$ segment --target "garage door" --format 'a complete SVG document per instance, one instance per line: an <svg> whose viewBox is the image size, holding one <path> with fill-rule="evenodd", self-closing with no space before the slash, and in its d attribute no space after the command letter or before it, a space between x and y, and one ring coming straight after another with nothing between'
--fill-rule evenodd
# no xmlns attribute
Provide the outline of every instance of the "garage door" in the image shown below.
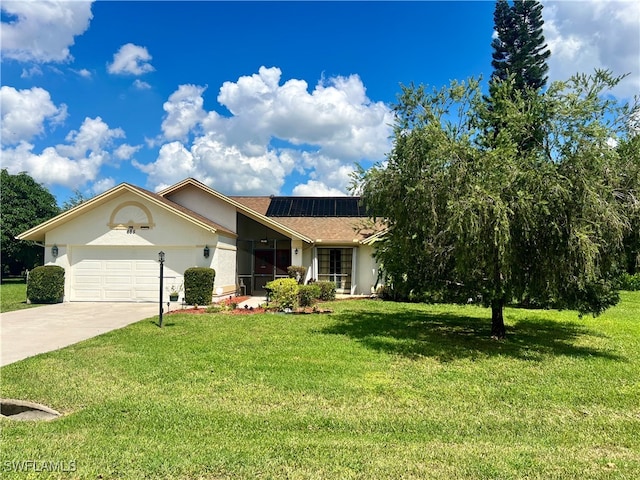
<svg viewBox="0 0 640 480"><path fill-rule="evenodd" d="M162 248L128 247L74 247L72 253L72 275L70 297L70 301L109 301L148 302L159 301L159 273L158 252ZM165 248L164 278L165 294L172 285L179 286L182 282L184 270L194 265L194 249Z"/></svg>

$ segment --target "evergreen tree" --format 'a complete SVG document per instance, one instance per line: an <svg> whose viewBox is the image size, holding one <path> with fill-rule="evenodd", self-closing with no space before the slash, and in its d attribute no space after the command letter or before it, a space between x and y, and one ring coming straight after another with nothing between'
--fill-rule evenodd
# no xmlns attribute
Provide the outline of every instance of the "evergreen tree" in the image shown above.
<svg viewBox="0 0 640 480"><path fill-rule="evenodd" d="M497 0L494 15L494 27L497 35L492 42L493 52L492 66L494 70L489 87L490 96L485 97L488 107L485 113L486 124L490 125L495 135L506 126L499 112L501 99L497 93L502 83L511 82L513 88L507 89L514 100L518 97L530 98L537 95L546 84L548 67L545 60L551 55L544 41L542 11L542 5L536 0L515 0L512 6L505 0ZM522 102L523 113L531 119L527 129L521 137L518 147L521 152L527 152L539 147L543 141L544 133L540 130L545 117L540 112L528 111L538 104L532 101Z"/></svg>
<svg viewBox="0 0 640 480"><path fill-rule="evenodd" d="M43 186L37 183L34 179L24 172L14 175L10 174L3 168L0 172L0 182L2 187L0 203L1 210L0 223L1 240L0 245L0 251L2 275L17 275L26 269L30 269L43 263L43 248L34 242L16 240L15 236L53 217L59 213L55 197Z"/></svg>
<svg viewBox="0 0 640 480"><path fill-rule="evenodd" d="M493 79L503 81L513 75L517 90L524 90L527 86L537 91L546 85L548 68L546 61L551 54L546 45L543 33L542 5L536 0L515 0L511 7L507 0L497 0L494 15L494 26L498 36L491 42L494 50L492 64L494 68Z"/></svg>

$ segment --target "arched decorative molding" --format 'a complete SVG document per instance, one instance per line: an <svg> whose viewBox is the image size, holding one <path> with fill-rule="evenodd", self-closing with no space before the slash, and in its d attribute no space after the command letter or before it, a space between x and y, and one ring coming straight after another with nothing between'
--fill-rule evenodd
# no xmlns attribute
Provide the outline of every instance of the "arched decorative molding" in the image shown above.
<svg viewBox="0 0 640 480"><path fill-rule="evenodd" d="M110 218L108 226L112 229L129 231L137 229L152 229L155 225L150 210L144 205L138 202L132 201L127 201L117 206L113 211Z"/></svg>

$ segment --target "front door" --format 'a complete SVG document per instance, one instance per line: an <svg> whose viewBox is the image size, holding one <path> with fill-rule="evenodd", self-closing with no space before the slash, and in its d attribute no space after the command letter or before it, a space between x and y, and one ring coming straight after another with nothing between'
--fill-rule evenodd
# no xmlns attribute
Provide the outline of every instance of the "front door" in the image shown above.
<svg viewBox="0 0 640 480"><path fill-rule="evenodd" d="M264 291L264 286L269 282L274 280L274 249L256 249L254 252L255 263L254 264L254 292L258 291L262 294Z"/></svg>

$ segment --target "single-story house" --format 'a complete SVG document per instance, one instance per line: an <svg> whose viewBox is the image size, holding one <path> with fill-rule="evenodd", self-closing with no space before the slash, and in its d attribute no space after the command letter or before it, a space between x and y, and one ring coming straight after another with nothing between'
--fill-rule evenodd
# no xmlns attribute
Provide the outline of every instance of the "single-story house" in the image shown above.
<svg viewBox="0 0 640 480"><path fill-rule="evenodd" d="M188 178L156 194L125 182L19 235L17 239L37 241L45 247L45 264L59 265L65 269L65 301L146 302L159 300L159 251L165 254L163 281L166 299L169 291L182 285L184 270L194 266L215 268L214 292L218 295L244 294L263 295L266 282L287 276L287 266L306 266L306 281L313 280L335 282L338 294L371 294L378 281L378 266L373 256L377 229L362 228L366 215L357 197L335 197L225 196L193 178Z"/></svg>

